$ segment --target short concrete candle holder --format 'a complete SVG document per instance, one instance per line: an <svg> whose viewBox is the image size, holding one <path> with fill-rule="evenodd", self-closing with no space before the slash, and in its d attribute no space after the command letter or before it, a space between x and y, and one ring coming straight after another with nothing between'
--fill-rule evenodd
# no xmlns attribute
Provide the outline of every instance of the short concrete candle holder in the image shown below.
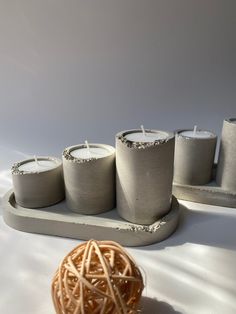
<svg viewBox="0 0 236 314"><path fill-rule="evenodd" d="M199 130L195 126L194 130L180 130L176 131L175 151L174 168L174 182L179 184L192 185L204 185L208 183L212 180L212 171L214 163L215 150L217 141L216 135L212 132Z"/></svg>
<svg viewBox="0 0 236 314"><path fill-rule="evenodd" d="M62 164L61 160L53 157L34 157L36 158L29 159L15 163L12 168L12 174L13 184L15 196L16 201L20 206L30 208L37 208L46 207L59 202L64 199L65 195L64 190L63 174L62 169Z"/></svg>
<svg viewBox="0 0 236 314"><path fill-rule="evenodd" d="M179 199L191 201L213 205L231 207L236 207L236 145L235 147L236 139L236 119L232 118L224 120L218 165L215 165L211 173L208 172L211 167L211 160L214 159L213 153L215 144L212 137L212 143L208 142L209 149L206 154L202 147L203 152L207 157L201 159L202 166L197 162L193 162L194 158L193 154L194 150L198 159L201 151L197 154L196 147L189 146L186 139L185 146L179 146L178 150L184 147L186 152L189 151L189 154L192 159L191 163L187 163L186 172L183 168L185 163L180 160L180 152L177 156L177 161L174 166L179 168L175 170L175 178L173 186L173 194ZM202 179L211 177L211 181L206 184L202 184L194 185L190 175L195 172L195 177L200 183ZM185 180L175 180L181 177L180 169L182 169ZM199 175L197 172L198 169Z"/></svg>
<svg viewBox="0 0 236 314"><path fill-rule="evenodd" d="M115 150L112 146L101 144L88 144L86 141L86 144L77 145L65 149L63 153L63 166L67 206L71 209L71 210L80 214L88 214L88 215L101 213L113 209L115 206Z"/></svg>
<svg viewBox="0 0 236 314"><path fill-rule="evenodd" d="M116 135L116 167L117 207L118 212L121 217L128 221L139 224L151 224L166 214L170 209L172 198L173 165L174 159L174 146L175 142L174 133L155 130L145 130L142 128L139 130L134 130L122 131Z"/></svg>

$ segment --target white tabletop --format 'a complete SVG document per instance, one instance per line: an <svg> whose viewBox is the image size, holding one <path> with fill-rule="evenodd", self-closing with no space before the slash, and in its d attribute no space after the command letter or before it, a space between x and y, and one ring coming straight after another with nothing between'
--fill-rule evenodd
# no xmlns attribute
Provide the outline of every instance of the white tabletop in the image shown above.
<svg viewBox="0 0 236 314"><path fill-rule="evenodd" d="M167 314L173 313L202 314L236 314L236 209L212 206L180 201L183 205L180 223L177 231L168 239L160 243L145 247L126 248L131 253L146 275L146 287L143 293L143 313L148 314L162 313ZM60 261L65 255L81 241L56 237L24 233L10 228L0 218L0 262L0 313L7 314L49 314L54 313L50 292L51 279ZM5 151L6 162L1 164L0 173L0 192L2 196L11 187L10 173L5 167L17 157L12 152L7 155Z"/></svg>

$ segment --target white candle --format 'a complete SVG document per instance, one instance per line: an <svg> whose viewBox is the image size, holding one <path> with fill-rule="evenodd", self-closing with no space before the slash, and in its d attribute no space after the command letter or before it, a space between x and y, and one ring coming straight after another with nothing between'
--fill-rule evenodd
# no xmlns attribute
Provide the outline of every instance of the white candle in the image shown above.
<svg viewBox="0 0 236 314"><path fill-rule="evenodd" d="M51 159L47 159L37 158L35 156L35 160L30 160L25 162L21 164L18 168L19 171L30 172L41 172L45 171L50 170L58 166L58 163L55 161Z"/></svg>
<svg viewBox="0 0 236 314"><path fill-rule="evenodd" d="M160 131L150 130L145 130L143 126L144 125L141 125L141 129L134 132L130 132L130 133L124 135L124 139L125 138L130 141L135 142L140 142L145 143L150 142L154 142L158 140L162 140L167 138L168 136L168 134L164 132Z"/></svg>
<svg viewBox="0 0 236 314"><path fill-rule="evenodd" d="M88 144L88 141L85 141L85 143L86 147L81 146L75 147L76 148L70 151L70 155L76 158L81 159L87 159L96 158L96 159L105 157L111 155L111 151L103 147L97 146L95 145L97 144Z"/></svg>
<svg viewBox="0 0 236 314"><path fill-rule="evenodd" d="M194 129L192 130L183 131L178 134L184 137L195 138L201 139L201 138L205 139L203 138L209 138L214 137L214 134L208 131L201 130L197 130L197 126L194 126Z"/></svg>

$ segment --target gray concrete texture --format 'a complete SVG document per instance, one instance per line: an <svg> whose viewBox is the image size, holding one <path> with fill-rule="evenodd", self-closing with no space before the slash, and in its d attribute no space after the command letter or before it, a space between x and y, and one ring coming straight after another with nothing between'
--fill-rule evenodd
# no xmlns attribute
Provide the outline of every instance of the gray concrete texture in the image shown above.
<svg viewBox="0 0 236 314"><path fill-rule="evenodd" d="M50 206L63 200L65 196L62 163L60 159L53 158L58 164L55 168L45 171L37 173L38 172L29 172L31 173L24 172L12 171L12 178L14 190L15 197L18 204L23 207L32 208L38 208ZM44 157L38 157L39 161L44 159ZM21 166L21 161L17 164ZM27 160L32 162L32 159Z"/></svg>
<svg viewBox="0 0 236 314"><path fill-rule="evenodd" d="M115 210L94 216L76 214L68 210L64 202L37 211L30 208L24 208L16 204L12 190L7 193L3 199L3 218L6 224L15 229L26 232L37 233L88 240L92 237L98 240L104 240L108 239L119 242L120 244L130 246L140 246L147 245L162 241L170 236L177 229L180 213L180 207L176 198L174 198L169 213L151 225L147 226L133 224L120 219Z"/></svg>
<svg viewBox="0 0 236 314"><path fill-rule="evenodd" d="M181 130L176 132L175 145L174 172L174 181L177 183L189 185L203 185L209 183L212 179L212 172L214 163L215 151L217 141L217 137L212 133L212 137L206 138L192 138L181 136L180 132L186 130Z"/></svg>
<svg viewBox="0 0 236 314"><path fill-rule="evenodd" d="M98 214L113 209L115 206L116 195L115 194L115 151L114 147L107 145L90 144L90 147L98 147L105 148L110 151L110 154L102 158L85 160L82 163L78 158L71 159L70 151L78 147L78 145L66 149L67 153L63 153L63 167L65 186L66 198L66 202L69 209L80 214ZM84 147L83 143L81 146Z"/></svg>
<svg viewBox="0 0 236 314"><path fill-rule="evenodd" d="M166 133L166 140L156 141L156 144L150 143L143 147L137 147L129 146L131 142L127 143L122 140L125 135L132 131L124 131L116 135L116 187L117 209L120 216L125 219L134 223L141 224L152 224L159 218L163 217L170 209L172 198L172 185L173 177L174 155L175 138L173 133Z"/></svg>
<svg viewBox="0 0 236 314"><path fill-rule="evenodd" d="M222 189L235 192L236 190L236 118L232 118L230 119L225 119L223 123L221 143L220 147L219 160L218 167L217 165L216 180L217 184L222 187Z"/></svg>
<svg viewBox="0 0 236 314"><path fill-rule="evenodd" d="M217 185L215 181L213 181L208 185L185 185L174 182L173 187L173 193L176 198L183 200L212 205L219 206L236 208L236 190L232 191L228 191L223 189Z"/></svg>

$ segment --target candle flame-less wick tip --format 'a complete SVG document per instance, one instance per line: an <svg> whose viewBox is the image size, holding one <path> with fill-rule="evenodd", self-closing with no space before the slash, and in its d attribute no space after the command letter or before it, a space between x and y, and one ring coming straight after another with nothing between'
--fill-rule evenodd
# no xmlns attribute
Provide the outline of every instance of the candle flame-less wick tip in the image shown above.
<svg viewBox="0 0 236 314"><path fill-rule="evenodd" d="M39 172L39 164L38 159L36 155L34 155L34 159L36 164L36 171Z"/></svg>
<svg viewBox="0 0 236 314"><path fill-rule="evenodd" d="M87 149L88 155L91 156L90 148L89 144L87 140L85 140L85 142Z"/></svg>
<svg viewBox="0 0 236 314"><path fill-rule="evenodd" d="M36 163L37 165L38 163L38 159L36 155L34 155L34 159Z"/></svg>
<svg viewBox="0 0 236 314"><path fill-rule="evenodd" d="M145 129L143 125L141 125L141 128L144 138L146 135Z"/></svg>

